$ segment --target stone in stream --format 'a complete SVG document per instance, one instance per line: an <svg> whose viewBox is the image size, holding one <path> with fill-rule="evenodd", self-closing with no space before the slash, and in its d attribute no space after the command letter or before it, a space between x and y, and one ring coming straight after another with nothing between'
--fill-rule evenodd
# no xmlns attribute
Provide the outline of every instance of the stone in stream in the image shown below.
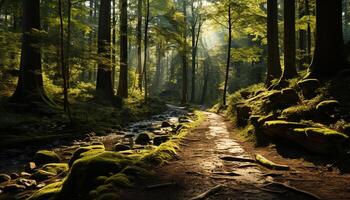
<svg viewBox="0 0 350 200"><path fill-rule="evenodd" d="M138 135L135 141L136 145L137 144L145 145L150 144L151 139L149 135L146 133L142 133Z"/></svg>
<svg viewBox="0 0 350 200"><path fill-rule="evenodd" d="M171 125L169 122L165 121L163 121L161 125L161 127L170 127Z"/></svg>
<svg viewBox="0 0 350 200"><path fill-rule="evenodd" d="M0 183L2 183L7 182L11 180L11 177L9 175L5 174L0 174Z"/></svg>
<svg viewBox="0 0 350 200"><path fill-rule="evenodd" d="M43 150L41 150L35 153L34 160L36 164L41 165L49 163L58 163L62 160L61 159L54 151Z"/></svg>
<svg viewBox="0 0 350 200"><path fill-rule="evenodd" d="M30 188L31 187L35 187L37 184L35 180L28 179L22 178L20 178L16 180L16 183L20 185L23 185Z"/></svg>
<svg viewBox="0 0 350 200"><path fill-rule="evenodd" d="M27 162L29 163L25 164L24 169L25 172L33 172L34 169L36 169L36 165L35 162Z"/></svg>
<svg viewBox="0 0 350 200"><path fill-rule="evenodd" d="M130 146L123 144L116 144L114 147L114 151L123 151L130 150Z"/></svg>
<svg viewBox="0 0 350 200"><path fill-rule="evenodd" d="M32 175L29 173L25 172L21 172L20 175L22 177L30 177Z"/></svg>
<svg viewBox="0 0 350 200"><path fill-rule="evenodd" d="M153 142L153 144L158 146L163 143L168 141L170 138L170 137L165 135L163 136L158 136L154 137Z"/></svg>
<svg viewBox="0 0 350 200"><path fill-rule="evenodd" d="M22 191L26 189L27 188L23 185L15 184L10 184L3 187L3 189L4 192L12 193Z"/></svg>

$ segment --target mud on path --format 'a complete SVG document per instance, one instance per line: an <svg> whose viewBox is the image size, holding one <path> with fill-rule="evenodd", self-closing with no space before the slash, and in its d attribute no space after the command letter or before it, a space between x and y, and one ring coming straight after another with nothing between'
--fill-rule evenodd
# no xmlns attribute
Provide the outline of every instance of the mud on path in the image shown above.
<svg viewBox="0 0 350 200"><path fill-rule="evenodd" d="M274 147L260 148L256 149L250 143L241 141L234 130L224 118L216 114L206 112L207 118L201 125L191 131L188 136L184 139L178 154L177 159L167 164L155 169L156 175L154 178L145 180L140 182L133 188L123 190L121 197L126 200L142 199L147 200L167 200L190 199L205 192L218 185L222 185L221 189L214 193L206 196L204 199L310 199L316 199L316 198L291 190L284 188L268 188L266 191L260 188L271 182L280 182L316 195L322 199L348 199L349 195L350 175L342 175L336 170L331 172L327 169L323 167L319 167L299 158L284 158L278 154ZM220 158L227 155L232 156L253 159L256 152L266 156L273 161L291 166L291 170L287 171L276 171L267 169L253 163L226 161ZM148 186L156 185L164 183L164 187L158 187L151 189L147 189Z"/></svg>

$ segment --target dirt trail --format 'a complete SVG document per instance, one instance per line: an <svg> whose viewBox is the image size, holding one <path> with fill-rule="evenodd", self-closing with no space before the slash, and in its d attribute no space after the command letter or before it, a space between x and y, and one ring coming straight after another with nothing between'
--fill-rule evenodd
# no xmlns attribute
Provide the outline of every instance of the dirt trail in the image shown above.
<svg viewBox="0 0 350 200"><path fill-rule="evenodd" d="M283 188L273 187L269 191L258 188L272 181L284 183L299 189L308 191L324 199L347 199L349 196L349 184L350 176L341 174L336 170L331 172L323 167L316 166L310 162L306 161L302 158L285 158L280 155L274 145L268 147L256 149L249 143L238 140L234 130L224 118L216 114L206 112L207 118L200 126L191 131L181 145L181 149L178 154L178 159L156 169L156 176L152 179L148 179L138 183L135 188L124 190L122 194L122 199L129 200L176 200L189 199L203 193L216 186L223 185L222 189L213 194L209 195L204 199L301 199L315 199L313 197ZM220 157L228 155L245 158L253 158L254 153L259 153L280 163L289 165L292 169L288 171L273 171L251 163L241 162L223 161ZM144 189L148 186L163 183L173 183L164 187L153 189Z"/></svg>

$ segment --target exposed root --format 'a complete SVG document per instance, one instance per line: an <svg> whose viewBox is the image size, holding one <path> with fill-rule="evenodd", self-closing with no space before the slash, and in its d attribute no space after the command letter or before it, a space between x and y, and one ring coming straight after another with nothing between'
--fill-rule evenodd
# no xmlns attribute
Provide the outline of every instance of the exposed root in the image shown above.
<svg viewBox="0 0 350 200"><path fill-rule="evenodd" d="M194 197L189 199L190 200L198 200L203 199L212 194L215 193L224 187L224 185L218 185L210 189L205 192Z"/></svg>

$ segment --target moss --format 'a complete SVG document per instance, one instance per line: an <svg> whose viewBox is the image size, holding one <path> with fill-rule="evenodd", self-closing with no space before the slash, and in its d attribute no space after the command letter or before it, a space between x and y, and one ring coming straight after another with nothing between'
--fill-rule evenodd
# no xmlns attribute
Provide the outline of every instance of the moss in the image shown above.
<svg viewBox="0 0 350 200"><path fill-rule="evenodd" d="M104 184L112 184L113 186L120 187L132 187L133 185L131 181L130 181L128 176L122 173L117 173L119 174L116 174L112 176L105 180Z"/></svg>
<svg viewBox="0 0 350 200"><path fill-rule="evenodd" d="M61 194L59 195L63 198L67 197L78 198L85 198L89 191L97 186L96 178L100 176L109 176L112 172L112 174L120 172L124 168L129 165L133 165L136 161L132 159L115 152L105 151L107 152L100 153L96 155L89 156L78 159L73 165L71 170L68 176L63 185Z"/></svg>
<svg viewBox="0 0 350 200"><path fill-rule="evenodd" d="M40 181L46 180L53 177L57 175L58 174L54 173L42 170L43 169L40 169L38 170L33 174L30 176L30 178L35 180Z"/></svg>
<svg viewBox="0 0 350 200"><path fill-rule="evenodd" d="M344 134L334 130L326 128L317 128L311 127L313 128L295 129L294 130L295 132L302 133L306 134L306 135L311 137L314 136L332 138L344 139L344 140L349 138L348 136Z"/></svg>
<svg viewBox="0 0 350 200"><path fill-rule="evenodd" d="M55 197L61 190L62 186L62 182L57 182L48 185L34 193L31 197L28 198L28 200L51 200L55 199Z"/></svg>
<svg viewBox="0 0 350 200"><path fill-rule="evenodd" d="M105 151L105 149L104 145L90 145L92 146L81 147L76 150L73 154L69 162L69 166L71 167L75 161L79 159L87 156L95 155L99 153L101 153Z"/></svg>
<svg viewBox="0 0 350 200"><path fill-rule="evenodd" d="M98 197L97 200L118 200L120 199L118 194L114 193L108 193L104 194Z"/></svg>
<svg viewBox="0 0 350 200"><path fill-rule="evenodd" d="M61 174L66 174L64 173L68 172L69 168L68 164L64 163L50 163L45 165L44 165L41 169L48 172L56 174L56 175Z"/></svg>
<svg viewBox="0 0 350 200"><path fill-rule="evenodd" d="M129 176L136 178L146 178L151 176L155 174L150 171L138 166L129 166L124 169L123 169L122 173L123 173Z"/></svg>
<svg viewBox="0 0 350 200"><path fill-rule="evenodd" d="M40 165L50 163L58 163L62 160L61 159L54 151L43 150L41 150L35 153L34 160L36 164Z"/></svg>
<svg viewBox="0 0 350 200"><path fill-rule="evenodd" d="M341 104L336 100L325 100L327 101L323 101L319 103L316 107L317 110L331 109L335 107L337 107Z"/></svg>

